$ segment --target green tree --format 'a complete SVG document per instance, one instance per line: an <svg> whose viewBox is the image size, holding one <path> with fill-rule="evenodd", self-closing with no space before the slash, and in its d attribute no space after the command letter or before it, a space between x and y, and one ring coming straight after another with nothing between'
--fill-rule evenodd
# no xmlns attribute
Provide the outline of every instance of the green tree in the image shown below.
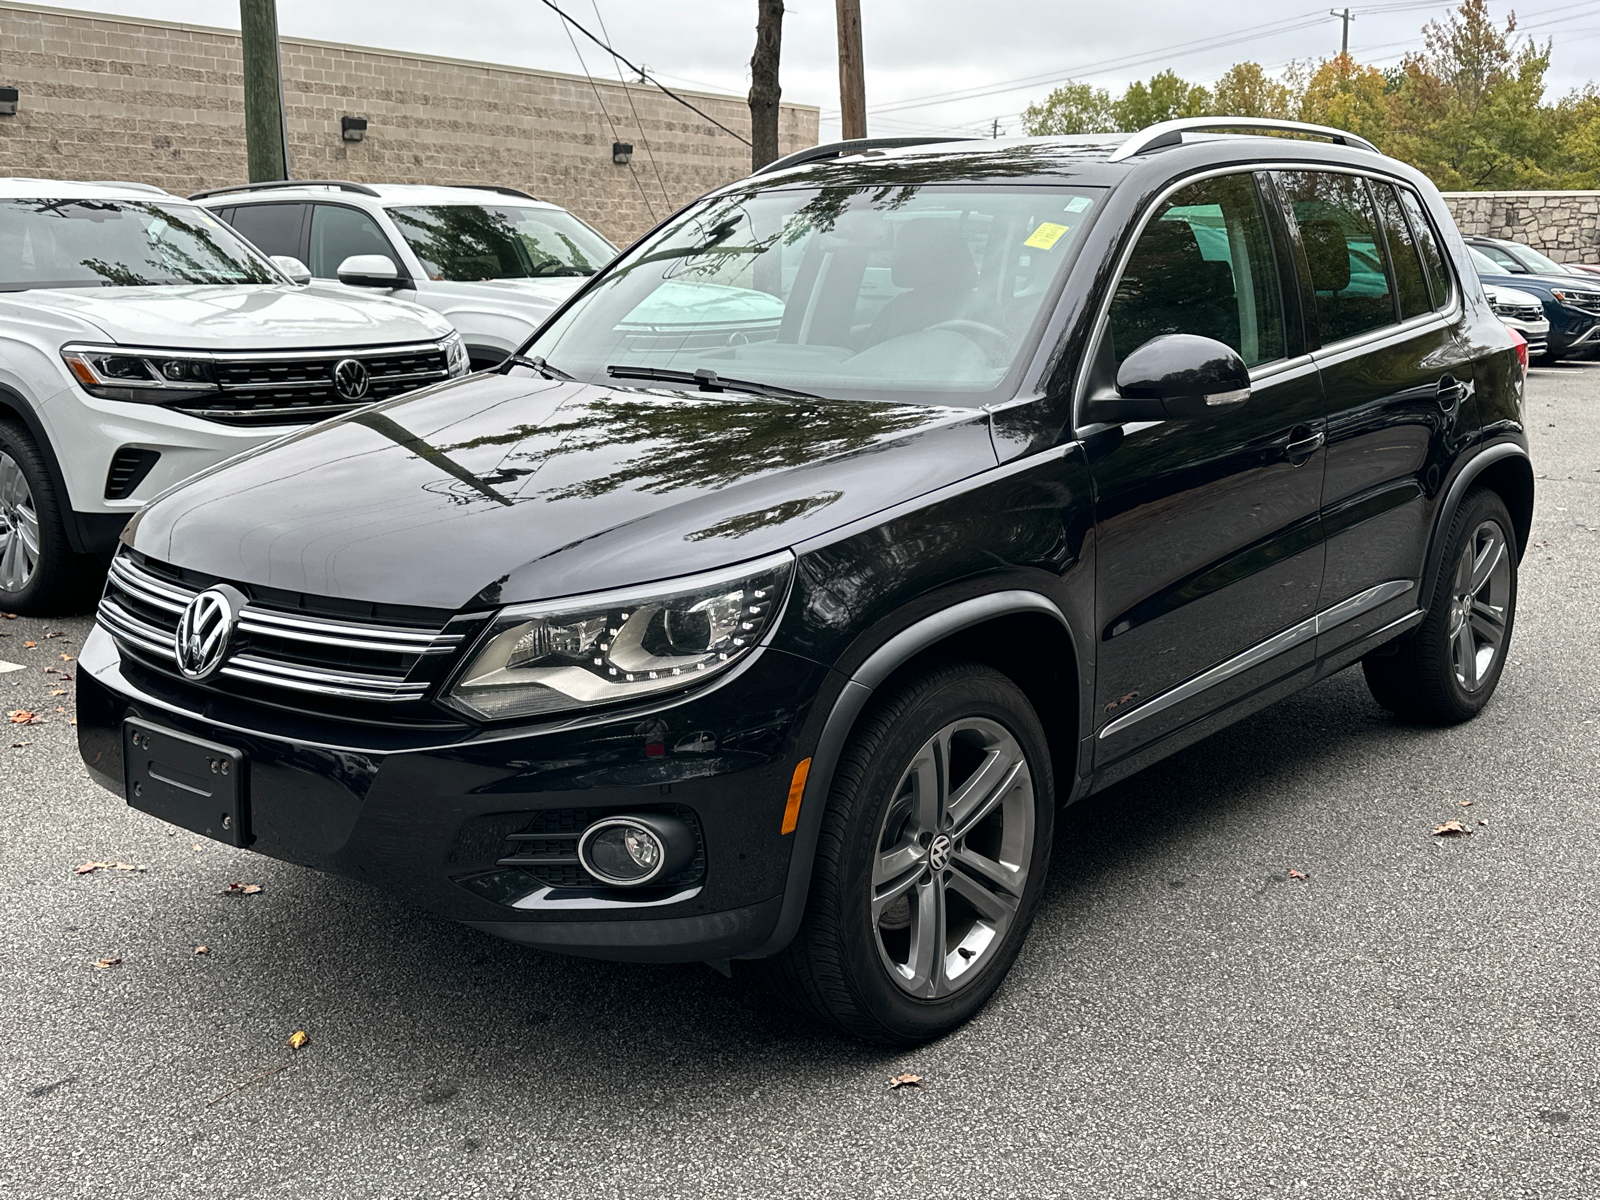
<svg viewBox="0 0 1600 1200"><path fill-rule="evenodd" d="M1217 82L1211 92L1211 115L1287 119L1293 118L1299 110L1299 98L1288 82L1270 77L1258 63L1244 62L1231 67Z"/></svg>
<svg viewBox="0 0 1600 1200"><path fill-rule="evenodd" d="M1027 106L1022 115L1022 125L1029 136L1053 136L1113 132L1117 127L1112 111L1113 103L1109 92L1086 83L1069 82L1051 92L1043 101Z"/></svg>
<svg viewBox="0 0 1600 1200"><path fill-rule="evenodd" d="M1136 82L1129 86L1122 97L1113 104L1112 111L1118 130L1136 131L1165 120L1177 118L1210 115L1211 96L1204 87L1183 80L1169 69L1152 77L1148 83Z"/></svg>
<svg viewBox="0 0 1600 1200"><path fill-rule="evenodd" d="M1366 138L1383 147L1390 134L1390 118L1387 83L1383 74L1374 68L1359 65L1346 53L1322 63L1312 74L1300 102L1300 115L1302 120L1347 130Z"/></svg>

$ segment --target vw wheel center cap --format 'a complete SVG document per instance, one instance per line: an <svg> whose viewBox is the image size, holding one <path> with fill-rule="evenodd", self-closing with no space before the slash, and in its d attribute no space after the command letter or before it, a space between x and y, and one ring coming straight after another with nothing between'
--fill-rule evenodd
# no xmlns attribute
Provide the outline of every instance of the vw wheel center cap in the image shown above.
<svg viewBox="0 0 1600 1200"><path fill-rule="evenodd" d="M360 400L366 396L370 387L370 376L368 370L362 362L352 358L347 358L339 361L334 367L333 376L335 387L341 397L347 400L354 401Z"/></svg>
<svg viewBox="0 0 1600 1200"><path fill-rule="evenodd" d="M953 843L948 836L941 834L935 838L930 846L928 854L928 864L934 872L941 872L948 867L953 851Z"/></svg>
<svg viewBox="0 0 1600 1200"><path fill-rule="evenodd" d="M235 589L221 584L201 592L191 600L181 613L175 634L174 647L177 664L185 677L195 680L203 680L215 674L225 659L234 629L246 598Z"/></svg>

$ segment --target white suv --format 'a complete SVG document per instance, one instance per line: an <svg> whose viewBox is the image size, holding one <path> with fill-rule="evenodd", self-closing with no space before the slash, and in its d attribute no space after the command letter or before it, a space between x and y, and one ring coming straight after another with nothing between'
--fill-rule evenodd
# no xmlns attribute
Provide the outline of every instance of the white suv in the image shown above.
<svg viewBox="0 0 1600 1200"><path fill-rule="evenodd" d="M313 421L468 371L464 342L443 317L417 305L338 287L301 287L203 207L149 186L0 178L0 611L46 611L73 600L100 560L108 558L126 521L146 500L197 472Z"/></svg>
<svg viewBox="0 0 1600 1200"><path fill-rule="evenodd" d="M615 246L567 210L511 188L350 183L341 181L288 181L243 186L198 193L192 198L210 208L269 255L299 260L312 279L340 281L354 288L385 289L444 314L463 335L475 370L495 365L517 349L580 284L617 254Z"/></svg>

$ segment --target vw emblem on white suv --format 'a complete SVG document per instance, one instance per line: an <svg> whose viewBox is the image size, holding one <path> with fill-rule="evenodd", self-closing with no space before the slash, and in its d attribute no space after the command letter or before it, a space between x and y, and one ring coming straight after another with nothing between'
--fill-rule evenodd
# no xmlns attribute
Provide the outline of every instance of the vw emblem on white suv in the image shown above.
<svg viewBox="0 0 1600 1200"><path fill-rule="evenodd" d="M175 634L175 652L178 665L183 674L190 679L201 680L208 678L219 669L224 659L239 612L243 606L243 596L232 588L217 586L202 592L189 602L181 614Z"/></svg>
<svg viewBox="0 0 1600 1200"><path fill-rule="evenodd" d="M345 400L356 401L366 397L370 387L370 375L364 364L354 358L346 358L337 362L333 371L333 378L336 389Z"/></svg>

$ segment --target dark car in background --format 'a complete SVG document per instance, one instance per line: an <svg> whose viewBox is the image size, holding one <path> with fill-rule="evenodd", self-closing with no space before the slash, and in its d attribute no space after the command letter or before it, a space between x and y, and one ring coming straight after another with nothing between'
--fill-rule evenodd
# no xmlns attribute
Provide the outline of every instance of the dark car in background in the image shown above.
<svg viewBox="0 0 1600 1200"><path fill-rule="evenodd" d="M80 751L94 776L138 809L233 845L373 883L484 931L549 950L634 961L751 961L790 1002L846 1033L897 1045L935 1038L976 1012L1013 965L1043 889L1057 806L1079 800L1305 686L1359 661L1376 700L1412 721L1462 723L1488 703L1505 664L1534 498L1517 340L1489 308L1446 207L1428 179L1349 133L1290 123L1210 119L1159 124L1135 136L817 147L712 193L664 223L589 281L502 367L324 423L200 477L142 510L126 532L78 672Z"/></svg>
<svg viewBox="0 0 1600 1200"><path fill-rule="evenodd" d="M1514 289L1537 296L1542 303L1549 326L1546 349L1540 360L1547 365L1568 358L1587 358L1600 351L1600 279L1578 274L1550 274L1511 273L1473 244L1466 249L1473 266L1483 284Z"/></svg>

